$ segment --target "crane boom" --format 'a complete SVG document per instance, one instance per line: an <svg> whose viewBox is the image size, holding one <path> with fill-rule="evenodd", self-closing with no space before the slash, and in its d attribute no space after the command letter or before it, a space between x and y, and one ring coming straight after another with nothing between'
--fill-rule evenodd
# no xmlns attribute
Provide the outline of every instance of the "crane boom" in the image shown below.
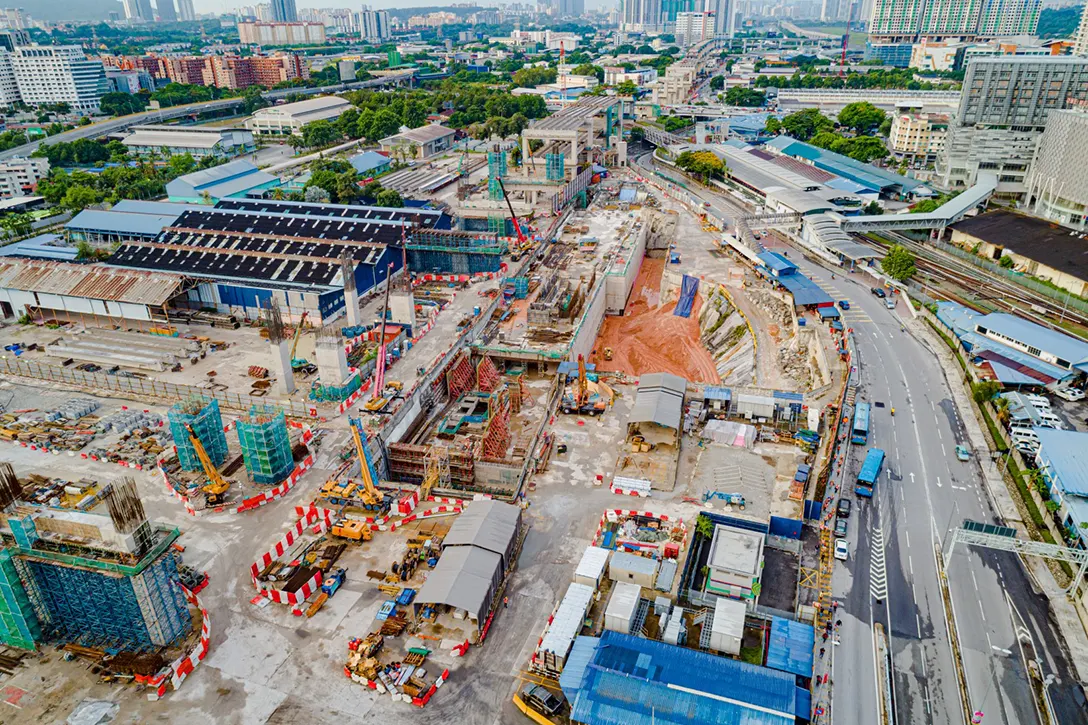
<svg viewBox="0 0 1088 725"><path fill-rule="evenodd" d="M348 419L360 464L360 476L364 486L364 499L368 505L379 505L385 498L375 485L372 464L361 433L362 424L360 420L355 418Z"/></svg>
<svg viewBox="0 0 1088 725"><path fill-rule="evenodd" d="M294 360L301 335L302 327L309 312L304 310L295 331L290 354L291 359Z"/></svg>
<svg viewBox="0 0 1088 725"><path fill-rule="evenodd" d="M586 367L584 357L581 353L578 357L578 397L576 402L579 408L585 404L587 397L587 382Z"/></svg>
<svg viewBox="0 0 1088 725"><path fill-rule="evenodd" d="M497 180L511 215L512 222L520 245L525 247L528 243L528 240L522 230L512 206L512 203L506 191L501 176Z"/></svg>
<svg viewBox="0 0 1088 725"><path fill-rule="evenodd" d="M376 400L382 397L385 385L384 381L386 348L385 337L385 327L388 311L390 290L392 283L392 270L394 265L390 261L388 268L383 308L379 328L380 340L375 369L374 387L371 398Z"/></svg>
<svg viewBox="0 0 1088 725"><path fill-rule="evenodd" d="M229 489L230 483L223 478L212 462L195 431L189 423L184 425L196 453L209 480L209 484L204 488L209 494L220 495Z"/></svg>

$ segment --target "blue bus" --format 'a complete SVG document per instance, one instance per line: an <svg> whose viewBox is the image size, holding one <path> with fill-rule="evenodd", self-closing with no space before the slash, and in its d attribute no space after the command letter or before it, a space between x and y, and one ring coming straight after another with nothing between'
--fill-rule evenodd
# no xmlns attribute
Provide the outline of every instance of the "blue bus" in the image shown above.
<svg viewBox="0 0 1088 725"><path fill-rule="evenodd" d="M858 403L855 409L855 413L852 427L851 440L852 444L865 445L867 442L867 438L869 430L870 412L870 405L867 403Z"/></svg>
<svg viewBox="0 0 1088 725"><path fill-rule="evenodd" d="M857 479L855 491L857 495L869 498L873 497L873 490L880 473L885 457L885 452L877 448L873 448L868 451Z"/></svg>

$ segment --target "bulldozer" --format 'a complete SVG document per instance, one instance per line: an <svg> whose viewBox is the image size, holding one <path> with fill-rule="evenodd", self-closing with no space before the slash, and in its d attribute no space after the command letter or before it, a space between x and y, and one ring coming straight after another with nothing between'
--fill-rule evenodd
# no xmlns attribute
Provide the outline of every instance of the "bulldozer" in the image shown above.
<svg viewBox="0 0 1088 725"><path fill-rule="evenodd" d="M190 424L185 424L185 428L199 460L209 481L200 489L205 493L206 504L210 506L217 506L225 503L225 496L232 483L221 475L212 462L198 436Z"/></svg>

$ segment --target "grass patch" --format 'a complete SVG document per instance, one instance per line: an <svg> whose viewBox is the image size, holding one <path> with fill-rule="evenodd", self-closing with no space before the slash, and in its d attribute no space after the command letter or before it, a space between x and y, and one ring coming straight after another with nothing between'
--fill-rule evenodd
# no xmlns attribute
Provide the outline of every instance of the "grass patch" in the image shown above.
<svg viewBox="0 0 1088 725"><path fill-rule="evenodd" d="M960 351L960 347L939 329L934 324L932 321L926 318L927 323L940 337L951 350L954 354L961 368L966 375L968 372L968 366Z"/></svg>
<svg viewBox="0 0 1088 725"><path fill-rule="evenodd" d="M742 647L740 651L740 657L741 661L758 666L762 666L763 662L763 653L761 647Z"/></svg>
<svg viewBox="0 0 1088 725"><path fill-rule="evenodd" d="M1009 450L1000 433L1000 430L985 408L979 405L979 408L982 413L985 422L998 451L1003 453Z"/></svg>

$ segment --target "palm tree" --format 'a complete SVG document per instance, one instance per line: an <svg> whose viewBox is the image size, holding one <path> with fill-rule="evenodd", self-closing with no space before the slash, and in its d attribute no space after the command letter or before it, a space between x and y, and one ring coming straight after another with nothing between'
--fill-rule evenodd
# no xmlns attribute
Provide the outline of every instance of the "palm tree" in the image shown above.
<svg viewBox="0 0 1088 725"><path fill-rule="evenodd" d="M1008 424L1010 417L1009 404L1007 399L1003 397L997 397L992 400L992 402L996 410L998 421L1004 425Z"/></svg>

